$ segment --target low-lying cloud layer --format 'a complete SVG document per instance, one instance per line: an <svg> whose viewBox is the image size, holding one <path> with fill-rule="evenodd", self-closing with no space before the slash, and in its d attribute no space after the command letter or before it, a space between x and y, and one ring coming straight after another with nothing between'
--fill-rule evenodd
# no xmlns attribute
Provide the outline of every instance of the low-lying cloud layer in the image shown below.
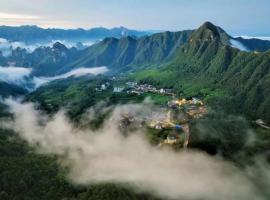
<svg viewBox="0 0 270 200"><path fill-rule="evenodd" d="M33 77L31 76L32 68L14 67L1 67L0 65L0 81L3 81L9 83L16 84L21 86L26 85L27 89L30 85L34 85L34 88L37 88L44 84L48 83L48 82L60 79L64 79L72 76L77 77L78 77L86 75L96 75L105 73L108 71L107 67L103 66L102 67L82 68L78 68L57 76L49 77Z"/></svg>
<svg viewBox="0 0 270 200"><path fill-rule="evenodd" d="M110 119L107 120L102 128L96 131L88 130L80 130L74 127L65 115L63 111L59 112L52 118L43 115L38 111L34 109L34 105L30 103L25 104L9 99L4 102L10 107L10 111L14 114L14 120L9 126L40 153L51 154L55 154L61 157L61 162L64 166L68 166L70 170L69 179L76 183L88 185L88 184L110 182L126 184L132 186L135 190L149 192L162 197L166 197L174 199L181 198L185 199L230 200L246 200L263 199L248 177L246 173L219 158L211 157L203 153L191 151L174 152L168 149L161 149L150 145L146 140L142 132L137 132L127 136L120 135L118 127L121 113L129 111L140 113L146 112L150 107L148 104L119 106L115 108Z"/></svg>
<svg viewBox="0 0 270 200"><path fill-rule="evenodd" d="M245 48L245 44L244 46L241 42L234 39L230 39L231 46L238 49L242 51L246 51L249 52L250 51L246 46Z"/></svg>
<svg viewBox="0 0 270 200"><path fill-rule="evenodd" d="M74 76L74 77L78 77L86 75L97 75L106 73L108 70L108 68L104 66L100 67L84 68L80 68L74 69L68 72L57 76L49 77L34 77L33 80L34 83L36 88L42 85L51 81L57 80L59 79L63 79Z"/></svg>
<svg viewBox="0 0 270 200"><path fill-rule="evenodd" d="M8 56L11 54L12 50L18 48L18 47L26 49L28 52L32 52L37 48L40 46L43 46L40 44L41 45L37 44L25 44L24 42L16 41L8 41L7 39L1 38L0 39L0 50L2 53L2 55L7 57Z"/></svg>
<svg viewBox="0 0 270 200"><path fill-rule="evenodd" d="M32 69L31 68L15 67L4 67L0 66L0 81L9 82L7 83L21 84L25 79L25 78L29 77L32 71Z"/></svg>
<svg viewBox="0 0 270 200"><path fill-rule="evenodd" d="M3 56L7 57L8 56L13 52L11 51L19 47L20 48L26 49L29 53L32 53L36 48L43 47L50 47L52 48L55 43L58 42L59 42L69 48L76 47L74 48L82 49L90 46L96 42L92 40L83 40L79 38L77 39L71 40L65 39L67 40L60 40L42 41L29 44L26 43L21 41L10 41L4 38L0 38L0 52L1 52ZM80 43L77 42L80 41Z"/></svg>
<svg viewBox="0 0 270 200"><path fill-rule="evenodd" d="M268 40L270 41L270 37L268 36L239 36L245 39L255 39Z"/></svg>

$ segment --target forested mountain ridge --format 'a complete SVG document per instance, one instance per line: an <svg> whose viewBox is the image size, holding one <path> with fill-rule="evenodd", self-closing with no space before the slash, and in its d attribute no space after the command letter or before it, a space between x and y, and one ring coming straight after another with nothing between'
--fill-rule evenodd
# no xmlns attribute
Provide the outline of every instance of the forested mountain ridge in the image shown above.
<svg viewBox="0 0 270 200"><path fill-rule="evenodd" d="M234 112L243 112L254 118L262 118L269 122L270 110L270 100L268 96L270 87L269 80L270 51L260 52L254 51L248 52L240 50L231 46L230 42L232 38L222 29L207 21L195 31L167 32L154 34L150 36L145 36L140 38L124 37L120 39L114 38L107 38L83 50L78 50L74 48L69 49L59 42L54 44L53 47L41 47L29 54L23 49L18 49L14 50L9 58L3 58L2 62L10 62L17 59L17 65L22 66L33 67L33 75L42 76L49 76L64 73L74 68L82 67L107 66L112 73L133 71L136 72L136 79L140 80L153 82L160 85L173 88L179 93L189 93L197 95L207 96L207 99L229 107ZM209 93L208 89L216 91Z"/></svg>
<svg viewBox="0 0 270 200"><path fill-rule="evenodd" d="M244 158L269 152L269 131L262 129L256 136L261 136L257 145L247 147L242 140L251 130L248 122L232 115L224 115L222 110L246 116L253 120L260 118L269 122L270 110L270 51L262 52L245 52L231 46L229 41L233 38L219 27L207 22L195 31L171 32L160 33L140 38L126 37L120 39L108 38L84 50L70 49L60 43L56 43L51 47L41 47L30 53L20 48L13 51L9 60L4 57L2 61L6 63L16 60L18 66L33 67L33 75L48 76L61 73L77 67L89 67L101 65L107 65L110 70L116 72L120 71L125 72L132 71L136 73L123 73L124 77L118 75L116 79L124 82L137 80L141 83L150 83L159 88L173 88L177 97L197 97L203 100L210 112L209 116L192 123L190 148L206 150L218 146L216 152L219 158L221 150L228 158L232 157L240 163ZM0 199L89 199L157 199L148 194L143 194L125 187L108 184L84 186L71 184L67 178L68 168L61 168L56 164L60 162L55 155L37 155L32 147L28 147L26 143L12 132L0 129L0 157L1 161ZM23 100L37 103L37 107L50 114L64 107L72 122L79 122L84 112L101 101L109 106L127 103L131 100L125 97L131 95L124 91L119 93L113 93L114 84L110 83L114 78L102 76L91 77L86 76L82 77L72 77L51 82L27 95ZM6 84L0 85L0 90L8 91L4 96L26 94L24 90ZM98 127L103 115L99 107L91 124L94 127ZM133 102L142 102L146 95L134 95ZM98 92L98 88L108 81L110 89ZM195 131L203 136L202 142L194 140ZM162 137L167 135L153 134L157 137ZM166 172L171 173L170 168Z"/></svg>
<svg viewBox="0 0 270 200"><path fill-rule="evenodd" d="M227 106L232 112L243 112L253 118L262 118L270 122L270 101L269 97L270 91L270 51L261 53L255 52L244 52L223 43L221 34L219 32L217 27L210 23L206 23L190 36L188 43L184 44L177 52L172 62L157 70L139 73L138 79L152 81L165 86L174 88L179 92L189 93L206 96L209 101L216 101ZM208 88L212 92L207 91Z"/></svg>
<svg viewBox="0 0 270 200"><path fill-rule="evenodd" d="M123 67L130 67L134 66L138 67L156 64L160 64L163 62L168 61L178 47L184 44L188 39L192 31L182 31L180 32L169 32L159 33L149 36L142 37L137 39L131 37L127 37L119 39L113 38L106 38L101 42L94 45L86 49L82 54L79 59L74 62L69 65L71 66L98 66L105 65L113 68L117 70Z"/></svg>
<svg viewBox="0 0 270 200"><path fill-rule="evenodd" d="M33 68L33 75L38 75L47 76L59 74L66 72L74 68L83 67L87 67L106 66L110 68L111 72L117 72L136 71L148 68L155 68L171 61L176 58L179 48L190 43L192 39L190 39L191 35L196 32L196 34L202 38L207 37L203 32L200 34L200 28L196 30L190 30L175 32L166 32L158 33L148 36L143 36L138 38L130 36L118 38L114 37L105 38L105 39L85 49L68 48L58 42L51 47L40 47L29 53L26 49L20 48L13 49L9 56L4 56L0 53L0 65L5 66L12 62L16 66ZM232 46L232 42L236 42L236 43L251 51L265 51L270 48L270 42L262 40L254 39L250 40L241 38L234 38L226 33L222 28L212 25L208 22L201 27L208 26L208 28L216 28L214 35L219 37L219 43L225 46Z"/></svg>

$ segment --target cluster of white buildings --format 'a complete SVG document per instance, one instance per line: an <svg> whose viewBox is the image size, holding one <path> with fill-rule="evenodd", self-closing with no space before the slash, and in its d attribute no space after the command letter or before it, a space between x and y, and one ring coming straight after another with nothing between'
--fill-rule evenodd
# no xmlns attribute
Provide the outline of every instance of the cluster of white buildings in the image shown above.
<svg viewBox="0 0 270 200"><path fill-rule="evenodd" d="M135 94L139 95L145 93L157 93L167 95L174 95L174 94L172 89L168 89L164 88L158 89L155 87L149 84L138 84L135 82L127 82L126 85L128 86L128 90L127 92L131 94Z"/></svg>
<svg viewBox="0 0 270 200"><path fill-rule="evenodd" d="M109 82L105 82L107 83L104 83L100 85L96 86L95 90L100 92L103 91L107 90L110 86L111 84Z"/></svg>

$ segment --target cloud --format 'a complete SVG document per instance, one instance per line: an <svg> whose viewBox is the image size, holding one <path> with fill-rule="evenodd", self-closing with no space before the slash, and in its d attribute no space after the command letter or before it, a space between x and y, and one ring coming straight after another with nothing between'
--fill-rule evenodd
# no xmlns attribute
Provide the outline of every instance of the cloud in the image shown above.
<svg viewBox="0 0 270 200"><path fill-rule="evenodd" d="M176 152L168 149L158 148L149 144L144 137L143 132L137 131L127 136L120 134L118 126L122 114L127 112L144 113L152 109L147 102L141 105L133 104L122 106L117 106L114 110L110 118L105 122L103 127L95 131L91 130L82 130L75 128L66 116L63 111L58 112L54 117L50 118L34 109L34 105L30 103L23 104L8 98L5 102L10 107L10 111L14 114L14 120L9 127L15 131L40 153L51 154L56 154L61 158L60 163L70 169L69 175L69 179L73 182L86 185L96 183L103 183L110 182L126 184L133 187L135 190L153 193L159 196L175 199L184 198L182 199L233 200L246 200L263 199L256 188L251 181L245 171L237 168L232 164L224 161L220 158L209 156L203 153L189 150L187 151Z"/></svg>
<svg viewBox="0 0 270 200"><path fill-rule="evenodd" d="M39 22L42 19L38 16L34 15L21 14L15 13L8 13L0 12L0 22L1 24L10 25L15 25L15 26L19 25L23 25L31 23L31 24Z"/></svg>
<svg viewBox="0 0 270 200"><path fill-rule="evenodd" d="M19 41L10 41L4 38L0 38L0 51L1 51L3 56L7 57L8 56L12 53L12 50L17 48L19 47L25 49L30 53L32 53L36 48L43 47L50 47L52 48L55 43L58 42L59 42L64 45L68 48L70 48L74 47L79 49L83 49L94 44L96 42L92 40L86 40L80 41L81 39L79 38L75 39L59 40L43 41L27 44L25 42ZM78 42L81 42L82 46L78 46Z"/></svg>
<svg viewBox="0 0 270 200"><path fill-rule="evenodd" d="M57 40L52 40L52 41L47 43L39 44L39 46L47 46L52 48L55 43L58 42L59 42L64 45L68 48L70 48L74 47L80 49L78 50L86 48L96 43L96 41L95 40L87 39L76 38L74 39ZM82 46L78 46L78 42L79 42L83 45Z"/></svg>
<svg viewBox="0 0 270 200"><path fill-rule="evenodd" d="M25 44L24 42L14 41L9 41L3 38L0 38L0 50L2 53L2 55L6 57L10 55L13 49L15 49L19 47L22 48L26 49L29 53L33 52L35 49L41 46L45 46L47 45L37 44Z"/></svg>
<svg viewBox="0 0 270 200"><path fill-rule="evenodd" d="M25 78L29 77L31 73L32 69L31 68L15 67L6 67L0 66L0 80L5 82L17 84L20 84L25 81Z"/></svg>
<svg viewBox="0 0 270 200"><path fill-rule="evenodd" d="M28 20L39 19L40 17L32 15L19 14L11 13L6 13L0 12L0 16L1 20Z"/></svg>
<svg viewBox="0 0 270 200"><path fill-rule="evenodd" d="M97 75L105 73L108 71L108 68L104 66L100 67L86 68L78 68L57 76L49 77L41 77L31 76L32 68L14 67L13 66L7 67L0 66L0 81L4 81L5 82L15 84L24 87L29 90L32 90L37 88L45 84L55 80L68 78L74 76L74 77L78 77L88 75Z"/></svg>
<svg viewBox="0 0 270 200"><path fill-rule="evenodd" d="M230 39L231 46L238 49L242 51L251 51L246 47L240 42L236 40L232 39Z"/></svg>
<svg viewBox="0 0 270 200"><path fill-rule="evenodd" d="M77 77L83 76L86 75L97 75L105 73L108 71L108 68L104 66L100 66L102 67L83 68L80 68L74 69L69 72L57 76L49 77L34 77L33 80L34 83L36 88L41 86L42 85L51 81L52 81L60 79L64 79L72 76Z"/></svg>
<svg viewBox="0 0 270 200"><path fill-rule="evenodd" d="M237 37L241 37L245 39L255 39L268 40L270 41L270 37L268 36L239 36Z"/></svg>

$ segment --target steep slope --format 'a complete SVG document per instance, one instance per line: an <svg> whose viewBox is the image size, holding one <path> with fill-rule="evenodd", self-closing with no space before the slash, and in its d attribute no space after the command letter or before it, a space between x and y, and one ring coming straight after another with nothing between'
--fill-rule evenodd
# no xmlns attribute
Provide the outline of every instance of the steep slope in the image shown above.
<svg viewBox="0 0 270 200"><path fill-rule="evenodd" d="M27 93L28 92L24 89L18 86L11 84L1 81L0 82L0 97L4 97L17 96L23 95Z"/></svg>
<svg viewBox="0 0 270 200"><path fill-rule="evenodd" d="M0 65L5 66L9 63L16 66L33 68L33 75L40 76L49 76L67 72L73 68L86 67L107 66L111 68L111 71L126 71L130 69L137 69L147 66L155 65L158 66L170 59L176 50L177 49L186 42L192 31L184 31L180 32L165 32L139 38L130 37L130 36L119 39L113 37L104 39L104 40L91 46L87 49L81 50L74 48L69 49L62 44L58 42L53 45L53 47L40 47L29 53L26 49L20 48L14 49L8 57L0 56Z"/></svg>
<svg viewBox="0 0 270 200"><path fill-rule="evenodd" d="M116 71L137 70L148 67L159 66L171 60L176 57L177 52L181 46L193 43L190 47L195 52L197 57L207 48L210 42L212 47L214 45L218 49L218 45L232 46L232 41L235 41L246 48L251 51L264 51L270 48L268 45L268 41L258 40L253 41L238 38L234 38L229 35L221 28L214 25L209 22L205 22L198 30L194 31L166 32L154 34L150 36L140 37L142 38L125 37L120 39L112 38L107 38L83 51L79 59L71 63L62 69L60 71L66 71L70 68L85 66L83 67L89 67L105 65ZM196 44L201 43L200 47ZM204 62L208 62L207 58Z"/></svg>
<svg viewBox="0 0 270 200"><path fill-rule="evenodd" d="M0 66L7 66L9 65L21 67L29 67L33 68L32 75L39 76L50 76L58 74L59 69L66 65L74 60L78 59L81 51L75 48L68 48L62 44L57 42L51 47L40 47L36 49L32 52L29 52L25 49L19 47L11 51L11 53L8 57L0 56Z"/></svg>
<svg viewBox="0 0 270 200"><path fill-rule="evenodd" d="M127 69L134 67L139 67L151 65L159 65L163 62L166 62L174 53L180 46L186 42L192 32L193 31L184 31L180 32L168 32L160 33L149 36L142 37L137 39L132 37L125 37L120 39L112 38L107 38L100 42L86 49L82 54L79 59L72 63L68 66L62 70L65 71L71 67L77 67L86 66L88 67L105 65L110 67L116 70L122 70L124 66Z"/></svg>
<svg viewBox="0 0 270 200"><path fill-rule="evenodd" d="M58 42L54 44L52 48L42 48L36 49L32 54L31 53L29 66L33 66L33 75L40 76L50 76L58 74L58 70L63 66L70 62L71 62L79 57L79 52L81 52L74 48L69 49L62 44Z"/></svg>
<svg viewBox="0 0 270 200"><path fill-rule="evenodd" d="M270 122L270 100L269 96L270 92L270 52L261 53L253 52L243 52L224 43L217 27L210 23L205 23L196 31L190 37L188 43L184 44L176 53L174 58L171 63L164 66L161 69L154 71L143 72L138 75L139 79L151 81L169 87L175 88L179 93L183 93L202 96L211 102L233 112L245 113L250 117L255 119L260 118Z"/></svg>
<svg viewBox="0 0 270 200"><path fill-rule="evenodd" d="M203 65L212 60L210 55L215 54L220 45L226 46L233 46L232 41L239 45L251 51L264 51L270 48L269 41L257 40L249 40L238 38L234 38L229 35L221 28L213 25L209 21L195 31L164 32L138 38L129 36L119 38L111 37L107 38L83 50L73 48L69 49L57 42L53 47L40 47L30 53L25 49L19 48L12 50L11 55L6 57L0 55L0 65L6 66L9 62L17 66L34 68L33 75L48 76L67 72L74 68L85 67L108 66L112 73L141 70L147 68L158 67L165 63L169 62L176 57L181 57L181 54L177 55L180 47L188 45L190 53L186 54L192 57L185 55L182 59L201 59ZM115 33L115 36L119 35L121 30L123 35L129 35L133 32L123 28L110 30ZM227 56L230 57L229 51L224 58L224 62L228 63ZM94 29L90 31L99 33L99 29ZM36 28L38 27L25 27L27 29ZM207 54L207 56L201 56L203 54ZM208 48L209 45L213 48ZM1 34L1 26L0 29Z"/></svg>

